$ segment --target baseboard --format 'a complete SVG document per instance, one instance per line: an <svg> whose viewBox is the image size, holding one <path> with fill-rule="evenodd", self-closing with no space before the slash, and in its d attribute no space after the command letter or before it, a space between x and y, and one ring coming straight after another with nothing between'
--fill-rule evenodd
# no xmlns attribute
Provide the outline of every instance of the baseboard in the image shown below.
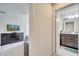
<svg viewBox="0 0 79 59"><path fill-rule="evenodd" d="M49 56L61 56L55 53L53 53Z"/></svg>

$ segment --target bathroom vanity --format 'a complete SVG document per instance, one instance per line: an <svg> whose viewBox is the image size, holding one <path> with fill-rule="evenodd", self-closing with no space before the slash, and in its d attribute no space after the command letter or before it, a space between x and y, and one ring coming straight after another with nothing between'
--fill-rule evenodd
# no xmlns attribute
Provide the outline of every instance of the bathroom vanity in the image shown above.
<svg viewBox="0 0 79 59"><path fill-rule="evenodd" d="M68 47L73 49L77 49L78 51L78 34L60 34L60 45L63 46Z"/></svg>

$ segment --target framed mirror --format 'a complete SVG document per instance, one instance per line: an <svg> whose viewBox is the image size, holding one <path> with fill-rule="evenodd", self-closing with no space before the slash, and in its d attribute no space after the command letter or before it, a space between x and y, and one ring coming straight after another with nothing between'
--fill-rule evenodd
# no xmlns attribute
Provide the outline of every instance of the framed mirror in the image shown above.
<svg viewBox="0 0 79 59"><path fill-rule="evenodd" d="M79 10L79 6L78 8L79 4L72 4L70 5L69 5L63 8L56 11L56 53L60 55L78 55L78 42L79 38L78 40L79 34L79 29L78 31L79 27L79 12L78 14Z"/></svg>

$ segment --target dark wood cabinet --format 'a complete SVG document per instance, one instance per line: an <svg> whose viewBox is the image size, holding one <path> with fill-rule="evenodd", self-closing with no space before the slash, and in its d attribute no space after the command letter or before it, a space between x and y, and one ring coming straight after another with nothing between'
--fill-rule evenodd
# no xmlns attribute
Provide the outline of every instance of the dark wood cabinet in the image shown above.
<svg viewBox="0 0 79 59"><path fill-rule="evenodd" d="M15 33L1 33L1 46L8 44L17 42L22 41L23 41L24 34L22 33L17 33L13 32Z"/></svg>
<svg viewBox="0 0 79 59"><path fill-rule="evenodd" d="M60 45L72 48L77 49L78 49L78 35L76 34L60 34Z"/></svg>

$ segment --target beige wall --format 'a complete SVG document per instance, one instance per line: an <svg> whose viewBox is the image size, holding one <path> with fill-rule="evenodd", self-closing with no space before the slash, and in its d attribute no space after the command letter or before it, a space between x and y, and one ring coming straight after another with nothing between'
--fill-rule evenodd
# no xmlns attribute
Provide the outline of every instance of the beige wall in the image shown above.
<svg viewBox="0 0 79 59"><path fill-rule="evenodd" d="M31 38L30 43L30 55L33 55L31 56L36 55L34 56L38 55L36 56L42 56L51 55L52 53L52 48L53 46L52 41L53 43L52 38L52 8L51 4L41 4L37 3L39 4L31 4L30 7L30 37L31 35L30 40Z"/></svg>
<svg viewBox="0 0 79 59"><path fill-rule="evenodd" d="M55 11L59 9L68 5L70 4L64 3L66 4L62 3L55 3L57 4L53 4L51 7L51 4L30 4L30 18L29 16L30 20L30 48L29 52L31 52L29 54L33 56L34 55L42 56L43 55L52 55L50 54L55 53L55 39L56 41L55 36Z"/></svg>

